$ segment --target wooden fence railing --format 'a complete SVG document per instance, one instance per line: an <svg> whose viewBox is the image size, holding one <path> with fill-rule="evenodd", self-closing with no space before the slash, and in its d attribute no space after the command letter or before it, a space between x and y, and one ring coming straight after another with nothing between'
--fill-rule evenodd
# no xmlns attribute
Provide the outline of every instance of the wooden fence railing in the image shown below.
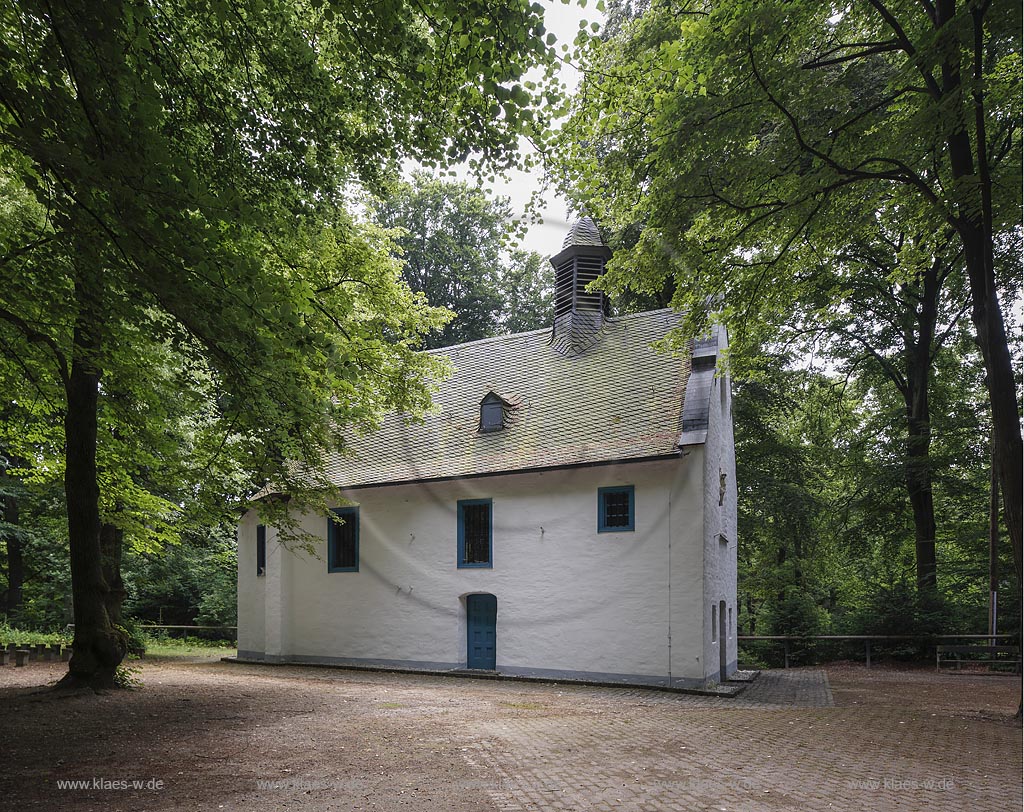
<svg viewBox="0 0 1024 812"><path fill-rule="evenodd" d="M794 635L737 635L739 645L746 641L781 641L783 646L784 660L784 667L789 668L792 641L804 643L817 640L840 641L863 641L864 646L866 666L871 668L871 642L906 641L914 641L926 644L938 643L943 640L989 640L993 646L998 639L1017 639L1017 634L955 634L953 635L810 635L806 636Z"/></svg>
<svg viewBox="0 0 1024 812"><path fill-rule="evenodd" d="M237 634L237 626L219 625L176 625L154 624L143 624L139 623L138 628L145 631L161 630L172 631L182 631L182 637L187 637L190 631L231 631L231 639L235 638ZM73 635L75 624L66 624L65 631L66 634Z"/></svg>
<svg viewBox="0 0 1024 812"><path fill-rule="evenodd" d="M154 624L139 624L140 629L147 632L163 630L169 632L180 631L182 637L187 637L191 632L202 631L212 632L213 631L223 632L230 631L232 640L237 636L237 626L194 625L176 625Z"/></svg>

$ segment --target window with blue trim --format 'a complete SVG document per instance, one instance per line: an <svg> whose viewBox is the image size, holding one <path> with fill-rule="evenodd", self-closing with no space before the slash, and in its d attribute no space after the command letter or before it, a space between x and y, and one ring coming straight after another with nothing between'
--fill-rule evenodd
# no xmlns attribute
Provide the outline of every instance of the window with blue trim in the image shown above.
<svg viewBox="0 0 1024 812"><path fill-rule="evenodd" d="M256 574L258 577L266 575L266 526L261 524L256 527Z"/></svg>
<svg viewBox="0 0 1024 812"><path fill-rule="evenodd" d="M458 558L457 567L462 568L492 568L492 500L488 499L458 500Z"/></svg>
<svg viewBox="0 0 1024 812"><path fill-rule="evenodd" d="M359 532L359 507L334 508L331 512L340 518L340 522L333 518L328 518L328 572L358 572Z"/></svg>
<svg viewBox="0 0 1024 812"><path fill-rule="evenodd" d="M625 486L598 488L598 532L616 532L633 531L635 526L634 493L634 486Z"/></svg>

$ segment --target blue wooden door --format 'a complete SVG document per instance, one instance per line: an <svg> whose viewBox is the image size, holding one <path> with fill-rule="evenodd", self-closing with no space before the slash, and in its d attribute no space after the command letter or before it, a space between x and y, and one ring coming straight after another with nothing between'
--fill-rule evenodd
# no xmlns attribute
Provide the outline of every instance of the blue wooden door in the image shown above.
<svg viewBox="0 0 1024 812"><path fill-rule="evenodd" d="M489 594L475 594L467 596L467 624L468 630L467 667L473 669L496 670L496 596Z"/></svg>

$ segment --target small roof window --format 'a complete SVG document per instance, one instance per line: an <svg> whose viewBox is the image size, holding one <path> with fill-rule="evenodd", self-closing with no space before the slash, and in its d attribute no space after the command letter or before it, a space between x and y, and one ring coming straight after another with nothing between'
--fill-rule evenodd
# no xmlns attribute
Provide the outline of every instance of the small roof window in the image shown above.
<svg viewBox="0 0 1024 812"><path fill-rule="evenodd" d="M505 410L508 405L506 401L492 391L483 398L480 404L480 417L479 432L486 433L499 431L505 427Z"/></svg>

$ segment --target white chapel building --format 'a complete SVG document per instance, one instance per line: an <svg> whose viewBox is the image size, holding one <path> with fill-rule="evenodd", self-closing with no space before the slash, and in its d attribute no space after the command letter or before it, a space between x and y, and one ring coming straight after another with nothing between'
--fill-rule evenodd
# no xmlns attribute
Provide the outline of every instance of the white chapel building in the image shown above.
<svg viewBox="0 0 1024 812"><path fill-rule="evenodd" d="M286 550L253 508L241 520L238 532L238 658L244 660L450 670L690 688L723 682L736 670L737 498L730 384L716 364L726 346L726 331L719 326L680 357L653 348L679 321L670 309L610 317L604 295L585 290L611 256L592 220L585 217L573 226L553 264L556 270L555 323L547 329L480 340L434 351L449 358L455 371L434 396L437 409L423 424L408 425L395 413L370 435L347 438L352 453L331 463L341 524L321 515L304 515L303 528L321 539L316 556Z"/></svg>

